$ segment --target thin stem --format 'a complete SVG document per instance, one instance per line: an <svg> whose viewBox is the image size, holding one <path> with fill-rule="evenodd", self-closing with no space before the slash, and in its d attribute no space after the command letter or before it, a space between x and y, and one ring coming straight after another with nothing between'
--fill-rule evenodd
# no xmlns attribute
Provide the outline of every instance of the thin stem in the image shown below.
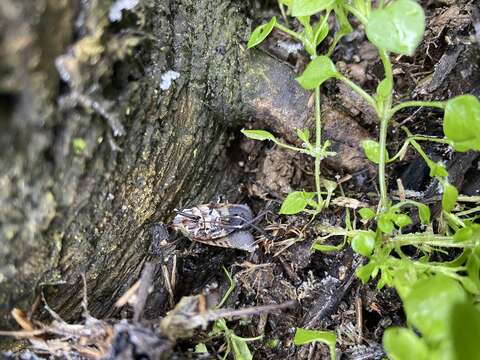
<svg viewBox="0 0 480 360"><path fill-rule="evenodd" d="M398 111L408 107L427 107L438 108L444 110L446 105L446 102L438 101L407 101L399 104L394 107L390 110L390 116L392 116Z"/></svg>
<svg viewBox="0 0 480 360"><path fill-rule="evenodd" d="M380 203L382 210L387 210L390 204L387 193L387 187L385 167L386 167L386 144L388 127L391 117L390 112L392 101L392 91L386 100L381 103L381 109L380 104L375 107L380 119L380 125L379 144L380 148L379 153L379 174L378 172L379 179ZM384 67L385 77L387 79L393 84L393 72L391 63L387 51L379 48L379 54Z"/></svg>
<svg viewBox="0 0 480 360"><path fill-rule="evenodd" d="M387 193L386 176L385 170L386 164L386 143L388 126L390 118L386 115L380 118L380 123L379 146L380 147L379 154L379 169L378 175L379 179L380 203L382 210L387 210L389 205Z"/></svg>
<svg viewBox="0 0 480 360"><path fill-rule="evenodd" d="M364 25L368 22L368 19L357 9L351 5L345 4L344 7L351 13Z"/></svg>
<svg viewBox="0 0 480 360"><path fill-rule="evenodd" d="M443 138L439 138L428 136L415 135L409 138L410 140L421 141L427 141L445 144L450 144L451 142L447 139Z"/></svg>
<svg viewBox="0 0 480 360"><path fill-rule="evenodd" d="M273 26L280 30L303 43L304 40L302 36L299 34L282 25L278 23L277 23Z"/></svg>
<svg viewBox="0 0 480 360"><path fill-rule="evenodd" d="M338 79L346 84L351 87L351 89L363 98L364 98L367 103L374 109L377 109L376 103L372 96L365 92L362 88L346 77L341 74L337 76Z"/></svg>
<svg viewBox="0 0 480 360"><path fill-rule="evenodd" d="M387 51L382 49L379 49L379 55L382 61L384 67L385 77L386 78L391 80L393 85L393 72L391 63Z"/></svg>
<svg viewBox="0 0 480 360"><path fill-rule="evenodd" d="M480 211L480 206L472 208L471 209L459 212L458 212L454 215L459 216L464 216L469 215L473 213L478 212Z"/></svg>
<svg viewBox="0 0 480 360"><path fill-rule="evenodd" d="M316 146L315 157L315 180L317 196L317 200L319 207L323 201L321 193L320 178L320 168L321 158L319 154L321 147L321 117L320 100L321 102L320 93L320 86L315 87L315 110L316 132L316 141L315 148Z"/></svg>
<svg viewBox="0 0 480 360"><path fill-rule="evenodd" d="M438 247L453 248L472 248L476 246L476 242L474 241L459 242L454 240L453 236L440 236L433 234L417 234L413 233L415 234L400 235L390 239L390 241L401 246L412 245L425 245Z"/></svg>
<svg viewBox="0 0 480 360"><path fill-rule="evenodd" d="M295 151L307 154L311 154L311 152L306 149L300 148L290 145L283 143L275 139L275 140L272 141L277 145L284 148Z"/></svg>

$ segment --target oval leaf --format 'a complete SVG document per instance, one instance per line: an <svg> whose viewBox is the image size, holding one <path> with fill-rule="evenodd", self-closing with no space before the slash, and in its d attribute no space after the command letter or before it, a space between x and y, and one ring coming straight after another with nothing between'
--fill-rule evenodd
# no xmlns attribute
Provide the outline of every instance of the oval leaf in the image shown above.
<svg viewBox="0 0 480 360"><path fill-rule="evenodd" d="M372 220L374 217L375 219L376 214L372 209L368 208L363 208L357 211L363 220Z"/></svg>
<svg viewBox="0 0 480 360"><path fill-rule="evenodd" d="M391 235L392 234L394 229L394 225L390 218L389 214L383 214L379 217L377 225L383 233Z"/></svg>
<svg viewBox="0 0 480 360"><path fill-rule="evenodd" d="M415 0L398 0L393 2L384 8L372 11L367 23L366 30L367 37L373 44L379 48L399 54L408 55L413 55L423 36L425 28L425 16L422 8Z"/></svg>
<svg viewBox="0 0 480 360"><path fill-rule="evenodd" d="M295 191L289 194L288 195L283 202L279 212L280 214L289 215L296 214L304 210L308 204L309 200L313 199L315 194L310 192Z"/></svg>
<svg viewBox="0 0 480 360"><path fill-rule="evenodd" d="M445 135L452 143L452 145L456 151L463 152L471 150L480 151L480 102L475 96L469 95L463 95L454 98L448 101L445 110L443 129Z"/></svg>
<svg viewBox="0 0 480 360"><path fill-rule="evenodd" d="M417 336L412 330L404 328L392 327L384 331L383 340L383 346L389 357L389 359L402 360L410 360L414 354L415 359L420 360L425 360L429 359L429 351L427 346L422 339Z"/></svg>
<svg viewBox="0 0 480 360"><path fill-rule="evenodd" d="M266 140L275 140L275 136L269 132L264 130L246 130L244 129L240 131L246 136L251 139L263 141Z"/></svg>
<svg viewBox="0 0 480 360"><path fill-rule="evenodd" d="M301 328L297 328L294 338L294 345L301 345L317 341L328 344L330 346L334 346L336 342L336 336L335 332L329 331L321 331L305 329Z"/></svg>
<svg viewBox="0 0 480 360"><path fill-rule="evenodd" d="M458 195L458 191L455 186L452 185L448 183L447 182L444 186L444 190L442 196L442 206L443 210L447 212L451 212L455 206Z"/></svg>
<svg viewBox="0 0 480 360"><path fill-rule="evenodd" d="M380 147L379 143L373 140L365 140L361 142L362 149L363 147L364 152L368 159L376 164L379 164L380 154ZM388 161L389 156L387 151L385 151L385 161Z"/></svg>
<svg viewBox="0 0 480 360"><path fill-rule="evenodd" d="M372 253L375 246L375 233L371 231L366 232L360 232L355 235L352 239L351 244L353 250L357 253L366 257L369 257Z"/></svg>
<svg viewBox="0 0 480 360"><path fill-rule="evenodd" d="M419 215L420 220L423 225L428 225L430 221L430 209L427 205L418 203L420 204L416 204L418 209Z"/></svg>
<svg viewBox="0 0 480 360"><path fill-rule="evenodd" d="M313 15L332 6L336 0L293 0L292 3L291 10L292 16L296 17Z"/></svg>
<svg viewBox="0 0 480 360"><path fill-rule="evenodd" d="M302 75L296 79L304 89L313 89L319 86L324 82L329 79L337 76L338 74L334 64L329 57L325 56L319 56L309 63L307 67Z"/></svg>
<svg viewBox="0 0 480 360"><path fill-rule="evenodd" d="M412 224L412 220L411 220L410 216L409 216L405 214L397 214L393 219L394 223L399 227L402 228L411 224Z"/></svg>
<svg viewBox="0 0 480 360"><path fill-rule="evenodd" d="M378 84L376 92L378 97L384 100L388 98L392 93L393 85L392 79L390 78L385 78Z"/></svg>
<svg viewBox="0 0 480 360"><path fill-rule="evenodd" d="M420 280L413 284L412 289L404 300L404 307L409 323L419 330L424 337L429 338L432 342L440 340L447 334L450 326L449 318L452 307L455 303L464 302L468 298L466 292L458 282L442 275L436 275Z"/></svg>
<svg viewBox="0 0 480 360"><path fill-rule="evenodd" d="M253 31L247 44L247 48L251 48L259 44L269 35L276 23L276 17L274 17L267 23L259 26Z"/></svg>

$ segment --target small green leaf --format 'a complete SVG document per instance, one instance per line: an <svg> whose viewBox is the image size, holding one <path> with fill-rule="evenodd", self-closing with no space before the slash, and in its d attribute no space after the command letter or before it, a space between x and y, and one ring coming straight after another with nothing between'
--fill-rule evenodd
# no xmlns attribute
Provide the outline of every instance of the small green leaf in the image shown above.
<svg viewBox="0 0 480 360"><path fill-rule="evenodd" d="M340 38L347 34L351 33L354 30L348 20L348 15L346 11L344 6L340 3L342 2L337 2L337 3L334 7L335 17L338 23L339 27L334 36Z"/></svg>
<svg viewBox="0 0 480 360"><path fill-rule="evenodd" d="M324 331L310 330L301 328L297 328L294 338L294 344L298 346L298 345L302 345L316 341L318 341L329 344L336 344L336 333L329 331Z"/></svg>
<svg viewBox="0 0 480 360"><path fill-rule="evenodd" d="M276 23L276 17L274 17L267 23L259 26L253 31L247 44L247 48L251 48L261 43L270 33L274 27Z"/></svg>
<svg viewBox="0 0 480 360"><path fill-rule="evenodd" d="M297 129L297 135L304 143L309 144L310 138L310 131L307 129L301 130Z"/></svg>
<svg viewBox="0 0 480 360"><path fill-rule="evenodd" d="M404 328L395 327L391 327L386 329L383 336L383 345L389 359L396 360L410 360L414 358L417 360L429 360L429 351L427 346L422 339L417 336L412 330Z"/></svg>
<svg viewBox="0 0 480 360"><path fill-rule="evenodd" d="M357 211L363 220L371 220L375 218L376 214L372 209L368 208L363 208Z"/></svg>
<svg viewBox="0 0 480 360"><path fill-rule="evenodd" d="M432 161L427 161L427 165L429 166L430 170L430 176L433 177L439 177L441 178L446 177L448 176L448 172L445 168L444 164L442 162L438 162L436 163Z"/></svg>
<svg viewBox="0 0 480 360"><path fill-rule="evenodd" d="M471 302L455 303L451 312L450 318L447 323L451 324L450 331L450 340L453 344L453 352L455 355L455 359L461 360L466 359L478 359L478 334L480 334L480 311ZM448 357L444 357L445 360Z"/></svg>
<svg viewBox="0 0 480 360"><path fill-rule="evenodd" d="M317 46L327 37L329 30L328 21L327 23L328 17L321 17L321 19L317 22L313 28L314 37L314 41Z"/></svg>
<svg viewBox="0 0 480 360"><path fill-rule="evenodd" d="M79 137L77 137L73 139L73 145L72 143L73 149L75 154L80 155L85 151L86 147L86 143L84 139Z"/></svg>
<svg viewBox="0 0 480 360"><path fill-rule="evenodd" d="M338 74L334 64L329 57L325 56L319 56L309 63L307 67L302 75L296 79L300 84L300 85L306 89L313 89L319 86L324 82L329 79L337 76Z"/></svg>
<svg viewBox="0 0 480 360"><path fill-rule="evenodd" d="M296 192L292 192L286 197L281 206L279 213L285 215L289 215L296 214L304 210L308 204L308 200L312 200L316 193L299 191L294 191Z"/></svg>
<svg viewBox="0 0 480 360"><path fill-rule="evenodd" d="M294 338L294 344L297 346L314 342L320 342L325 344L329 347L330 353L330 358L334 360L336 359L336 341L337 337L335 332L330 331L326 331L310 330L301 328L297 328Z"/></svg>
<svg viewBox="0 0 480 360"><path fill-rule="evenodd" d="M312 244L311 248L317 251L324 252L340 251L343 247L345 245L342 243L338 245L330 245L318 243L313 243L315 244Z"/></svg>
<svg viewBox="0 0 480 360"><path fill-rule="evenodd" d="M368 159L376 164L379 164L380 154L380 147L379 143L373 140L365 140L361 142L362 149L363 147L364 152ZM389 157L387 151L385 151L385 161L388 161Z"/></svg>
<svg viewBox="0 0 480 360"><path fill-rule="evenodd" d="M264 130L248 130L242 129L241 132L246 136L251 139L263 141L266 140L275 140L275 136L269 132Z"/></svg>
<svg viewBox="0 0 480 360"><path fill-rule="evenodd" d="M195 347L195 351L193 352L198 353L207 353L208 355L208 350L205 344L203 343L198 343Z"/></svg>
<svg viewBox="0 0 480 360"><path fill-rule="evenodd" d="M377 272L378 268L375 262L371 261L368 264L358 267L355 272L357 277L365 284L369 281L371 277L375 277L374 276L373 274Z"/></svg>
<svg viewBox="0 0 480 360"><path fill-rule="evenodd" d="M471 150L480 151L480 102L474 95L463 95L454 98L448 101L445 110L443 129L445 135L452 143L453 148L457 151L462 152Z"/></svg>
<svg viewBox="0 0 480 360"><path fill-rule="evenodd" d="M479 276L480 272L480 255L478 249L474 249L469 256L466 265L468 278L472 281L472 285L473 285L472 289L467 290L475 294L478 294L480 290L480 280Z"/></svg>
<svg viewBox="0 0 480 360"><path fill-rule="evenodd" d="M468 297L466 292L458 282L443 275L435 275L418 281L412 285L412 289L404 300L404 308L409 323L419 330L422 335L432 341L440 341L448 335L450 311L455 303L467 301Z"/></svg>
<svg viewBox="0 0 480 360"><path fill-rule="evenodd" d="M410 56L414 54L416 48L422 40L425 28L425 16L422 8L415 0L395 0L384 8L373 10L367 22L366 31L367 37L376 47L399 54L408 55Z"/></svg>
<svg viewBox="0 0 480 360"><path fill-rule="evenodd" d="M455 206L458 195L458 191L455 186L452 185L448 183L445 183L444 188L444 190L442 196L442 207L444 211L448 212L448 213L452 211Z"/></svg>
<svg viewBox="0 0 480 360"><path fill-rule="evenodd" d="M383 100L387 99L392 93L393 85L392 79L390 78L385 78L378 84L376 92L378 97Z"/></svg>
<svg viewBox="0 0 480 360"><path fill-rule="evenodd" d="M405 214L398 214L393 217L393 220L396 225L401 228L409 225L412 224L412 220L411 220L410 216L409 216Z"/></svg>
<svg viewBox="0 0 480 360"><path fill-rule="evenodd" d="M231 342L234 358L236 360L253 360L253 357L250 351L246 340L245 339L234 334L230 334L229 338L230 344Z"/></svg>
<svg viewBox="0 0 480 360"><path fill-rule="evenodd" d="M423 225L428 225L430 222L430 209L427 205L418 203L417 205L416 203L419 212L419 216L420 220Z"/></svg>
<svg viewBox="0 0 480 360"><path fill-rule="evenodd" d="M454 236L454 240L457 242L460 242L472 240L475 235L475 238L480 238L480 224L468 224L467 226L458 230L457 231Z"/></svg>
<svg viewBox="0 0 480 360"><path fill-rule="evenodd" d="M393 233L394 227L394 223L392 222L389 214L381 214L378 221L378 226L383 233L391 235Z"/></svg>
<svg viewBox="0 0 480 360"><path fill-rule="evenodd" d="M296 17L303 16L308 16L313 15L332 6L336 0L292 0L292 6L291 8L292 16Z"/></svg>
<svg viewBox="0 0 480 360"><path fill-rule="evenodd" d="M353 250L357 253L366 257L369 257L372 253L375 246L375 233L371 231L363 231L358 233L352 238L351 245Z"/></svg>

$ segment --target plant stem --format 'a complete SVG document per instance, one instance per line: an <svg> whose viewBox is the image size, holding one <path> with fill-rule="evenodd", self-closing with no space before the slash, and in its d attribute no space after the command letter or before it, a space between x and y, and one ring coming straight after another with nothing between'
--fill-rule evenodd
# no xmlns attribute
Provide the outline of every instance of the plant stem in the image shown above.
<svg viewBox="0 0 480 360"><path fill-rule="evenodd" d="M304 38L299 34L282 25L278 23L277 23L273 26L280 30L284 32L294 38L298 40L303 44L304 40Z"/></svg>
<svg viewBox="0 0 480 360"><path fill-rule="evenodd" d="M372 108L377 109L376 103L372 96L371 96L366 92L359 86L357 85L352 81L346 77L340 74L341 75L337 75L337 78L352 88L352 90L365 99L365 100Z"/></svg>
<svg viewBox="0 0 480 360"><path fill-rule="evenodd" d="M390 116L392 116L397 112L402 109L409 107L430 107L442 109L445 109L446 103L447 102L437 101L407 101L399 104L394 107L390 110Z"/></svg>
<svg viewBox="0 0 480 360"><path fill-rule="evenodd" d="M348 11L351 13L364 25L368 22L368 19L357 9L354 6L346 4L344 5L343 5L347 10Z"/></svg>
<svg viewBox="0 0 480 360"><path fill-rule="evenodd" d="M307 154L312 154L306 149L300 148L290 145L283 143L275 139L276 140L272 140L275 144L281 147L294 151Z"/></svg>
<svg viewBox="0 0 480 360"><path fill-rule="evenodd" d="M393 72L392 67L387 50L379 49L379 55L382 61L384 67L385 77L386 78L391 80L393 85Z"/></svg>
<svg viewBox="0 0 480 360"><path fill-rule="evenodd" d="M386 165L386 144L388 127L391 117L390 113L392 102L393 89L388 97L382 104L382 109L379 104L375 106L380 120L380 125L379 144L380 148L379 171L378 175L379 177L380 203L381 209L384 211L388 210L389 204L390 204L387 193L387 185L385 169ZM379 54L384 67L385 77L387 79L393 84L393 72L391 63L387 51L379 49Z"/></svg>
<svg viewBox="0 0 480 360"><path fill-rule="evenodd" d="M320 168L321 158L319 154L321 147L321 117L320 100L321 102L320 93L320 86L315 87L315 111L316 133L316 138L315 149L316 147L315 156L315 180L318 206L321 207L323 201L321 193L320 174Z"/></svg>
<svg viewBox="0 0 480 360"><path fill-rule="evenodd" d="M387 193L386 176L385 170L386 164L386 142L388 126L390 118L385 114L380 120L380 125L379 144L380 148L379 153L379 166L378 170L380 197L380 204L382 210L387 210L389 205Z"/></svg>

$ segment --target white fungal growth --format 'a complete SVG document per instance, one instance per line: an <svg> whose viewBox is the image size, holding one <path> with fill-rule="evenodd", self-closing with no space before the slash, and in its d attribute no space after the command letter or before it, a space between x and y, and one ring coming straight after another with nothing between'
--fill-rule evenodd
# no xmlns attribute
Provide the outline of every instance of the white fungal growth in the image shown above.
<svg viewBox="0 0 480 360"><path fill-rule="evenodd" d="M289 42L283 41L282 41L278 43L277 46L285 50L290 54L294 54L301 50L303 48L302 44Z"/></svg>
<svg viewBox="0 0 480 360"><path fill-rule="evenodd" d="M172 70L170 70L165 73L161 75L161 78L160 89L164 91L169 89L173 81L179 78L180 77L180 73L177 72Z"/></svg>
<svg viewBox="0 0 480 360"><path fill-rule="evenodd" d="M113 22L120 21L122 17L122 10L131 10L136 7L139 1L140 0L117 0L116 2L111 5L108 16L110 21Z"/></svg>

